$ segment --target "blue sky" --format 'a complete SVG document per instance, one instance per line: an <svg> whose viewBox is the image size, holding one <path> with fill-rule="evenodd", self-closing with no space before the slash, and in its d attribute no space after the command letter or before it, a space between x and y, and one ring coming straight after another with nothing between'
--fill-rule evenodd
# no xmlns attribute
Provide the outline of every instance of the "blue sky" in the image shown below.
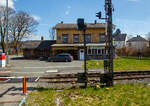
<svg viewBox="0 0 150 106"><path fill-rule="evenodd" d="M39 22L39 26L37 27L37 31L32 38L33 39L40 39L41 35L45 37L45 39L49 39L49 34L48 32L49 28L62 21L64 21L64 23L76 23L77 18L85 18L86 23L90 22L94 22L95 19L99 22L103 22L95 17L96 12L103 11L104 11L104 0L9 0L9 6L16 9L17 11L22 10L32 15ZM136 36L137 34L144 35L150 32L150 8L149 3L150 5L150 0L112 0L115 10L113 14L113 23L118 27L116 28L120 28L122 32L129 34L127 35L132 35ZM0 0L0 5L4 5L5 4L5 0Z"/></svg>

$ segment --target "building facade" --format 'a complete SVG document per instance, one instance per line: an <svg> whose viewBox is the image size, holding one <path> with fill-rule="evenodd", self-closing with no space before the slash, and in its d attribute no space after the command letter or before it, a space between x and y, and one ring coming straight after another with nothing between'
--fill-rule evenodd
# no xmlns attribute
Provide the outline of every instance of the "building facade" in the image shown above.
<svg viewBox="0 0 150 106"><path fill-rule="evenodd" d="M136 36L138 37L134 37L128 40L126 46L129 47L134 47L140 52L142 52L143 49L147 47L149 47L149 42L145 39L142 37L138 35Z"/></svg>
<svg viewBox="0 0 150 106"><path fill-rule="evenodd" d="M30 59L44 57L44 58L48 58L48 57L52 56L52 52L51 45L55 44L57 42L54 40L28 40L30 41L25 41L23 44L22 50L23 48L23 54L24 58Z"/></svg>
<svg viewBox="0 0 150 106"><path fill-rule="evenodd" d="M84 36L82 31L77 30L77 25L75 24L64 24L63 22L58 24L55 27L57 36L56 39L56 44L52 45L53 56L54 56L60 53L69 53L73 56L75 60L83 60L84 58ZM87 49L87 59L103 59L105 54L107 54L107 51L105 49L105 38L106 24L104 23L98 23L94 22L96 23L87 23L86 37Z"/></svg>
<svg viewBox="0 0 150 106"><path fill-rule="evenodd" d="M125 45L126 47L127 35L128 34L118 34L120 35L115 35L114 38L114 45L116 49L120 49L124 47Z"/></svg>

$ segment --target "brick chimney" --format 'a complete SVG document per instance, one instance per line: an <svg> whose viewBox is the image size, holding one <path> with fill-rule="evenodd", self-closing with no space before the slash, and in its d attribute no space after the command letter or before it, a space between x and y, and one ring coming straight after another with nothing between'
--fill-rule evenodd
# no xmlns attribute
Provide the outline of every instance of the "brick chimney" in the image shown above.
<svg viewBox="0 0 150 106"><path fill-rule="evenodd" d="M41 35L41 41L45 40L44 39L43 35L42 37Z"/></svg>
<svg viewBox="0 0 150 106"><path fill-rule="evenodd" d="M95 20L94 23L97 24L97 20Z"/></svg>

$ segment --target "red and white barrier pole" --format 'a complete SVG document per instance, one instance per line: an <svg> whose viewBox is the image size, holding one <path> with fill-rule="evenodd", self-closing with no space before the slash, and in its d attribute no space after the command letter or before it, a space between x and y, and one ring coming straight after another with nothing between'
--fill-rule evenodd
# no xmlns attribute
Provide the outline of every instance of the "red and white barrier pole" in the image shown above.
<svg viewBox="0 0 150 106"><path fill-rule="evenodd" d="M6 65L6 60L5 53L1 53L0 56L0 67L4 68Z"/></svg>

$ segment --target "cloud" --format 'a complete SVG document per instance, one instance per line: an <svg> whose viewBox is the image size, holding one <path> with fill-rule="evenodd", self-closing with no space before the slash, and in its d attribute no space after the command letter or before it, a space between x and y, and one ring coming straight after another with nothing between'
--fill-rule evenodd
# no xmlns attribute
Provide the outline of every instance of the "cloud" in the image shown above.
<svg viewBox="0 0 150 106"><path fill-rule="evenodd" d="M11 8L15 9L14 4L14 2L17 0L8 0L8 6ZM6 6L6 0L0 0L0 6Z"/></svg>
<svg viewBox="0 0 150 106"><path fill-rule="evenodd" d="M29 34L30 37L26 40L41 40L41 36L34 34L30 35Z"/></svg>
<svg viewBox="0 0 150 106"><path fill-rule="evenodd" d="M70 11L68 10L64 13L67 15L71 14L70 13Z"/></svg>
<svg viewBox="0 0 150 106"><path fill-rule="evenodd" d="M66 7L69 9L72 7L70 6Z"/></svg>
<svg viewBox="0 0 150 106"><path fill-rule="evenodd" d="M36 21L40 21L41 19L39 16L31 14L33 15L31 15Z"/></svg>
<svg viewBox="0 0 150 106"><path fill-rule="evenodd" d="M71 6L69 6L71 5L67 6L67 10L65 11L65 15L69 15L70 13Z"/></svg>

